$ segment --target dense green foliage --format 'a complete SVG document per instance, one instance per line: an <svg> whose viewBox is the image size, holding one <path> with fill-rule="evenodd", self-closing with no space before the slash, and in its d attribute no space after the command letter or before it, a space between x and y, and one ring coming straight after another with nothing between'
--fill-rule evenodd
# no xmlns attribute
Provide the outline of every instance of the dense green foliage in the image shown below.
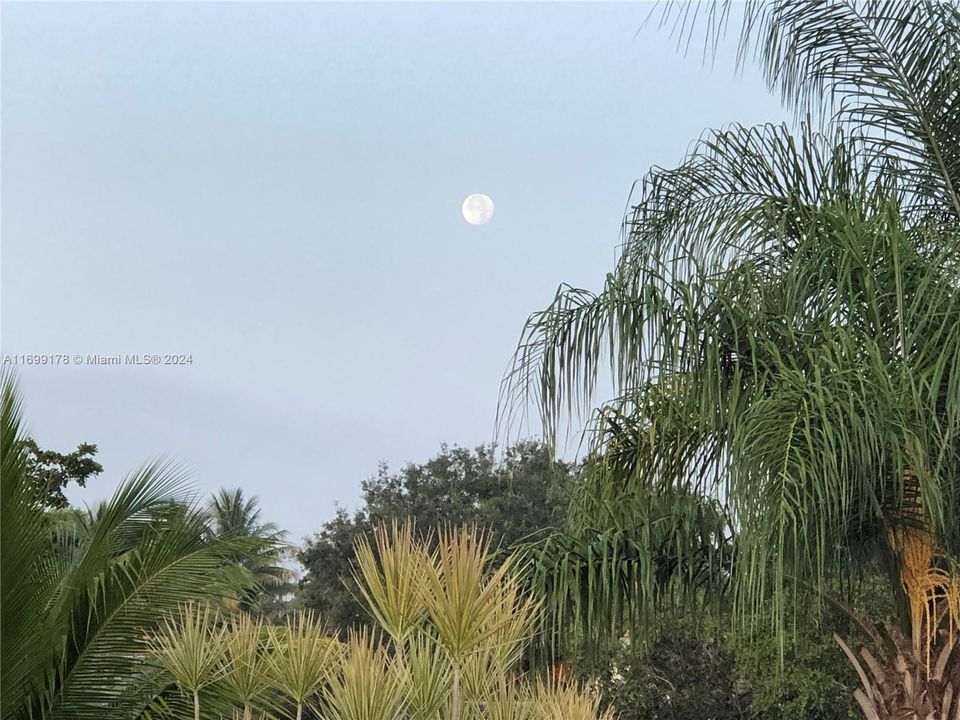
<svg viewBox="0 0 960 720"><path fill-rule="evenodd" d="M97 446L89 443L80 443L74 451L65 454L50 450L41 449L33 439L28 437L23 441L26 454L26 472L37 499L44 506L50 508L63 508L69 505L63 490L71 481L80 487L85 487L89 478L100 474L103 470L102 465L93 458L97 452Z"/></svg>
<svg viewBox="0 0 960 720"><path fill-rule="evenodd" d="M856 705L849 690L856 678L824 624L808 616L803 638L796 638L787 645L782 666L779 658L780 648L773 631L766 630L747 638L714 626L709 632L696 632L689 618L667 622L644 647L627 644L605 656L602 663L586 664L579 668L584 675L597 677L604 703L614 708L619 720L702 720L706 718L756 720L845 720L856 715Z"/></svg>
<svg viewBox="0 0 960 720"><path fill-rule="evenodd" d="M368 623L369 619L359 600L352 563L354 543L380 523L411 519L424 530L453 525L474 525L487 531L494 547L508 548L522 539L563 523L576 472L574 466L553 460L547 448L536 443L522 442L507 449L501 462L497 461L493 448L481 446L475 450L444 446L437 455L423 463L409 463L397 474L382 465L377 475L363 483L362 505L353 515L341 510L309 540L298 556L306 571L298 593L298 602L321 613L332 625L344 628Z"/></svg>
<svg viewBox="0 0 960 720"><path fill-rule="evenodd" d="M718 613L701 613L682 605L659 615L653 627L649 627L641 641L631 642L629 636L600 652L585 654L575 635L565 634L564 664L582 677L596 682L605 706L613 707L619 720L658 718L669 720L701 720L705 718L740 718L744 720L847 720L859 714L851 689L857 677L831 635L837 632L860 643L869 639L850 612L852 608L873 618L891 618L895 613L882 574L871 570L844 587L832 587L828 603L821 605L811 591L789 592L786 605L790 622L799 631L788 635L784 646L774 627L765 623L739 629Z"/></svg>

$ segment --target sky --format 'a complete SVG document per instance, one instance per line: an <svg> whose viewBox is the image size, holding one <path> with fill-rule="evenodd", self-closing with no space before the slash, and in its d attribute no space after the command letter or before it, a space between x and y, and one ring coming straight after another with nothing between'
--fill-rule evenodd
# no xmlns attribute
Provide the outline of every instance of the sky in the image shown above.
<svg viewBox="0 0 960 720"><path fill-rule="evenodd" d="M444 442L470 447L493 440L499 386L528 314L547 306L560 283L597 289L613 266L630 185L654 165L675 166L704 128L783 121L789 116L752 68L735 74L732 39L711 67L697 52L678 53L676 39L646 20L652 6L641 3L5 3L0 4L0 184L0 352L5 355L83 356L83 363L18 367L27 426L41 446L66 451L83 441L97 443L105 473L68 496L79 505L108 497L126 474L152 458L169 457L188 468L198 494L233 486L259 497L266 518L288 530L293 541L310 535L340 507L356 508L362 483L385 461L393 468L432 457ZM92 355L187 355L190 364L97 366L85 362ZM497 209L488 225L468 225L459 212L463 199L474 191L490 195Z"/></svg>

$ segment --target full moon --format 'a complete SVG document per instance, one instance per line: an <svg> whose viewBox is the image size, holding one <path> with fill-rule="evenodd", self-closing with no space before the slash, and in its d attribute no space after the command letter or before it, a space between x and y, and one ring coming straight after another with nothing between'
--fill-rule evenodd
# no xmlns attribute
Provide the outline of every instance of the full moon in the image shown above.
<svg viewBox="0 0 960 720"><path fill-rule="evenodd" d="M461 208L464 219L469 223L473 225L483 225L490 221L494 213L494 204L490 197L481 193L475 193L468 196L464 201Z"/></svg>

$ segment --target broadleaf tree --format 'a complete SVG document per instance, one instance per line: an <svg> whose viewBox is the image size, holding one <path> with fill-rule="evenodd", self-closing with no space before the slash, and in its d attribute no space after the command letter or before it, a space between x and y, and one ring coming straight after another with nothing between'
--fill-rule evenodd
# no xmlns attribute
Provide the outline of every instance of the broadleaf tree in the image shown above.
<svg viewBox="0 0 960 720"><path fill-rule="evenodd" d="M485 530L493 547L503 550L562 524L579 470L577 466L552 459L546 447L535 442L518 442L506 449L501 459L489 445L473 449L444 446L437 455L422 463L409 463L394 474L383 464L376 475L362 484L362 506L352 514L342 509L306 542L298 557L306 571L297 594L297 603L321 613L335 627L345 628L371 624L371 619L355 580L354 545L363 536L369 537L379 524L412 520L420 532L428 532L444 526L474 525Z"/></svg>

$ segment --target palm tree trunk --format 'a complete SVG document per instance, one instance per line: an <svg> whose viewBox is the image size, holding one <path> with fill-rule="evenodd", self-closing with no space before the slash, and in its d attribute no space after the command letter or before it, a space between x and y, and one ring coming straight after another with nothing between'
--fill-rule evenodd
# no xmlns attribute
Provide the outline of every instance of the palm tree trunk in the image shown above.
<svg viewBox="0 0 960 720"><path fill-rule="evenodd" d="M298 702L297 707L296 720L302 720L302 714L303 706L302 702Z"/></svg>
<svg viewBox="0 0 960 720"><path fill-rule="evenodd" d="M194 720L200 720L200 706L198 690L193 692L194 716Z"/></svg>

